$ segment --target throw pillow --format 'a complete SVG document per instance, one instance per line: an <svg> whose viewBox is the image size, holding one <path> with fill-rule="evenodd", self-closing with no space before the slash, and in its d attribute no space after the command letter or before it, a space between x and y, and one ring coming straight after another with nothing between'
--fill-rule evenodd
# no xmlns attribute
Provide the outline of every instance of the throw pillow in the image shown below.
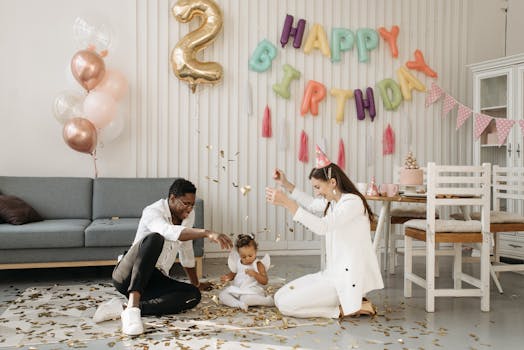
<svg viewBox="0 0 524 350"><path fill-rule="evenodd" d="M33 222L41 221L44 219L36 212L37 211L24 201L16 196L4 195L0 195L0 219L10 224L17 225Z"/></svg>

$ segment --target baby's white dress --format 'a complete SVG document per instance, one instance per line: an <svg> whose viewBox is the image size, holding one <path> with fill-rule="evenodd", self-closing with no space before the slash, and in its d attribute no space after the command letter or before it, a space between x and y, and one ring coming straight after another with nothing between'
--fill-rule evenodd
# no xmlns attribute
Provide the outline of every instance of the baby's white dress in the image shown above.
<svg viewBox="0 0 524 350"><path fill-rule="evenodd" d="M259 272L258 271L257 265L259 261L266 267L266 271L269 270L270 264L270 257L266 254L262 260L256 259L251 265L245 265L241 263L240 256L236 250L232 250L228 258L228 265L231 271L237 274L229 286L224 289L219 295L220 301L224 304L231 307L237 307L247 311L248 306L262 305L267 306L273 306L274 304L272 296L267 296L263 287L254 277L247 275L245 271L249 269Z"/></svg>

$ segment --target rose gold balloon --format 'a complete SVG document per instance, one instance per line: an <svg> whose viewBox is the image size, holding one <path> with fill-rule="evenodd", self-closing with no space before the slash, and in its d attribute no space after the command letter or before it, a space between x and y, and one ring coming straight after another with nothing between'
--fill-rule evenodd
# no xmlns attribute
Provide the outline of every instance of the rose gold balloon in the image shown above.
<svg viewBox="0 0 524 350"><path fill-rule="evenodd" d="M79 152L91 154L95 151L97 143L97 132L95 127L88 119L77 117L69 120L64 124L63 131L63 138L67 145Z"/></svg>
<svg viewBox="0 0 524 350"><path fill-rule="evenodd" d="M103 59L95 52L88 50L81 50L74 55L71 61L71 70L74 77L87 91L91 90L101 82L105 73L105 65Z"/></svg>

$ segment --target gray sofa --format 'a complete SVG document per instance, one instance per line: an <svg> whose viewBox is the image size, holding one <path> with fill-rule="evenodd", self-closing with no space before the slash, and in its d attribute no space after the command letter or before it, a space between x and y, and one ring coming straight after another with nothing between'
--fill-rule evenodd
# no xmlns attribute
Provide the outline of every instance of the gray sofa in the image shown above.
<svg viewBox="0 0 524 350"><path fill-rule="evenodd" d="M142 211L148 205L161 198L167 197L169 188L175 178L98 178L48 177L22 177L0 176L0 193L19 197L29 204L43 217L45 221L16 225L0 223L0 269L111 265L116 263L117 256L129 248L134 238ZM193 241L198 275L202 276L203 239ZM194 209L196 214L195 227L203 228L204 212L202 199L197 199Z"/></svg>

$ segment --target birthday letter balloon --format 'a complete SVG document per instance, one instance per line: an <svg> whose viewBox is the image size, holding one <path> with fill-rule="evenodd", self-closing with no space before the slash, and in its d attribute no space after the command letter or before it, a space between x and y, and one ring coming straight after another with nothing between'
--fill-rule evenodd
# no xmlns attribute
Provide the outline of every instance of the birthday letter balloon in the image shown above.
<svg viewBox="0 0 524 350"><path fill-rule="evenodd" d="M288 64L284 64L283 68L284 72L284 76L281 82L273 85L272 89L280 96L288 100L290 96L290 85L291 81L295 79L300 79L301 73Z"/></svg>
<svg viewBox="0 0 524 350"><path fill-rule="evenodd" d="M400 104L402 100L402 95L401 90L399 86L393 79L388 78L376 83L383 101L384 108L387 110L396 110Z"/></svg>
<svg viewBox="0 0 524 350"><path fill-rule="evenodd" d="M409 72L405 67L401 66L397 71L397 75L400 84L401 90L404 100L412 100L411 91L414 89L421 92L425 92L426 88L424 84Z"/></svg>
<svg viewBox="0 0 524 350"><path fill-rule="evenodd" d="M192 91L195 92L197 84L204 83L211 84L215 84L221 81L223 74L222 66L216 62L201 62L196 57L198 52L206 47L215 40L222 27L223 23L222 12L213 0L179 0L172 9L172 13L177 20L184 23L190 22L194 16L199 16L201 19L199 28L189 33L180 40L172 51L171 58L172 69L177 77L188 82Z"/></svg>

